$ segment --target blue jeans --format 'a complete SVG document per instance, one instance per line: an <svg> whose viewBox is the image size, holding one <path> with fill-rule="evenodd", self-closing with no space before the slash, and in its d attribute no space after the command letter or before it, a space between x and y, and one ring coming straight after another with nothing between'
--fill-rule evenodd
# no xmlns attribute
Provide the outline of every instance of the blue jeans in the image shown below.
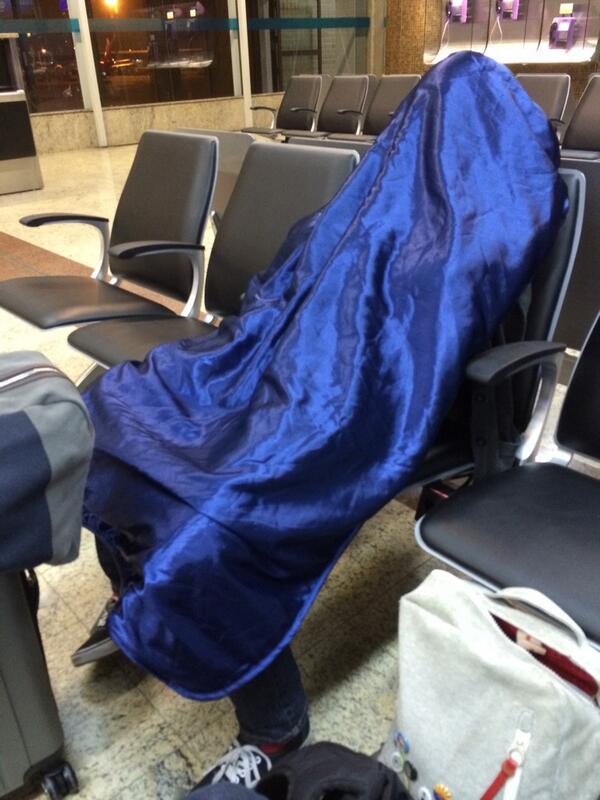
<svg viewBox="0 0 600 800"><path fill-rule="evenodd" d="M194 790L183 799L185 800L266 800L263 796L252 790L238 784L234 784L223 782L214 785L198 788Z"/></svg>
<svg viewBox="0 0 600 800"><path fill-rule="evenodd" d="M230 696L238 721L242 740L251 743L278 743L294 738L307 723L308 717L307 701L298 667L289 647L286 647L265 670ZM120 582L114 559L100 539L96 538L97 553L101 567L110 580L114 591L118 593Z"/></svg>
<svg viewBox="0 0 600 800"><path fill-rule="evenodd" d="M241 740L253 743L278 743L294 738L308 722L308 705L299 670L290 648L286 647L267 668L248 683L233 693L230 698L234 706L240 729Z"/></svg>

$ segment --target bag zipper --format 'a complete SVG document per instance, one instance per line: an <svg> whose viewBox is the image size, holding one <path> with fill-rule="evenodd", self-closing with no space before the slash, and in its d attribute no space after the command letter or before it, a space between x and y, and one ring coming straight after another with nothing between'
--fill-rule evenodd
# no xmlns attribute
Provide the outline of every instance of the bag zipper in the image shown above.
<svg viewBox="0 0 600 800"><path fill-rule="evenodd" d="M53 376L65 378L67 377L63 372L54 366L45 365L31 367L25 370L8 376L0 381L0 392L19 385L33 379L45 376Z"/></svg>
<svg viewBox="0 0 600 800"><path fill-rule="evenodd" d="M481 796L480 800L492 800L498 796L502 789L504 789L503 800L516 800L520 785L525 754L529 746L532 732L519 728L516 732L512 743L498 773L488 788Z"/></svg>

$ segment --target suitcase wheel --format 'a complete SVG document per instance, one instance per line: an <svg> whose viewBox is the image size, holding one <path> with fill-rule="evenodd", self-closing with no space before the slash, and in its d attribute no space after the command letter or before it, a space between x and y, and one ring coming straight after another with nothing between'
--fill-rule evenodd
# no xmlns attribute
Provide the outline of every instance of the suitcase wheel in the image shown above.
<svg viewBox="0 0 600 800"><path fill-rule="evenodd" d="M77 794L79 790L78 780L72 767L68 762L64 762L52 771L45 774L41 782L41 787L46 797L50 800L60 800L71 794Z"/></svg>

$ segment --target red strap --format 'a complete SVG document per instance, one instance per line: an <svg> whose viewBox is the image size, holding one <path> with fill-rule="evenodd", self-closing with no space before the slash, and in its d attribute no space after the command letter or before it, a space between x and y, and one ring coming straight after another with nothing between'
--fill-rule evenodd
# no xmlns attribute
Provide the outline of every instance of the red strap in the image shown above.
<svg viewBox="0 0 600 800"><path fill-rule="evenodd" d="M500 771L490 786L481 797L480 800L493 800L504 786L508 779L513 777L519 765L513 758L507 758L502 764Z"/></svg>

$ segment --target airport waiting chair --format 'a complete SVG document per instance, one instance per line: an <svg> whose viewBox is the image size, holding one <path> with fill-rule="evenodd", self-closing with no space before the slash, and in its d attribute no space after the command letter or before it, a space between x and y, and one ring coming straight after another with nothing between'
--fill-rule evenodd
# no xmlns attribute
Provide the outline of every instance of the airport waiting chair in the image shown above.
<svg viewBox="0 0 600 800"><path fill-rule="evenodd" d="M213 137L218 140L218 165L216 183L212 203L211 216L214 223L218 224L223 215L232 193L245 157L250 146L255 140L249 133L185 128L180 128L178 132Z"/></svg>
<svg viewBox="0 0 600 800"><path fill-rule="evenodd" d="M600 74L594 74L590 78L582 95L576 107L570 122L564 134L562 152L563 157L593 160L600 159Z"/></svg>
<svg viewBox="0 0 600 800"><path fill-rule="evenodd" d="M218 160L218 143L216 139L171 132L148 131L143 134L119 201L110 235L108 219L89 215L52 213L24 217L21 222L30 227L59 223L81 223L96 227L102 235L102 251L98 268L89 276L46 276L11 279L0 283L0 306L40 328L122 317L171 317L176 313L160 303L119 287L116 283L124 279L184 303L182 315L196 315L200 307L203 270L202 237L212 200ZM134 260L122 258L122 251L132 243L145 242L144 257Z"/></svg>
<svg viewBox="0 0 600 800"><path fill-rule="evenodd" d="M532 100L538 104L552 122L558 123L562 121L570 94L571 78L569 74L540 74L519 74L515 76Z"/></svg>
<svg viewBox="0 0 600 800"><path fill-rule="evenodd" d="M600 320L598 316L580 355L564 401L555 437L559 449L556 461L537 463L525 458L512 469L487 476L460 490L419 520L416 530L417 542L428 552L488 587L527 586L545 593L575 620L594 644L600 649L600 593L597 586L600 569L600 479L565 466L573 454L580 454L600 467ZM492 364L486 357L471 360L467 373L476 391L488 396L498 384L524 368L534 365L556 372L556 358L563 346L528 342L520 345L507 345Z"/></svg>
<svg viewBox="0 0 600 800"><path fill-rule="evenodd" d="M339 134L332 133L328 138L337 139L352 142L352 141L372 143L390 122L391 118L400 104L417 84L421 75L413 74L406 75L385 75L380 78L371 102L366 113L363 129L361 134Z"/></svg>
<svg viewBox="0 0 600 800"><path fill-rule="evenodd" d="M299 75L291 77L278 109L267 106L252 106L251 110L269 112L272 117L270 127L248 127L241 129L245 133L270 137L276 136L285 128L309 131L314 130L320 107L331 83L331 77L327 75Z"/></svg>
<svg viewBox="0 0 600 800"><path fill-rule="evenodd" d="M341 187L358 162L358 156L352 151L287 145L266 142L254 144L250 147L231 198L218 228L208 264L205 297L206 310L221 317L239 314L244 294L252 277L270 265L291 228L297 221L324 206ZM143 360L149 351L160 344L214 333L215 326L198 319L173 318L168 320L138 321L114 320L81 327L69 336L68 342L103 366L110 367L127 360ZM139 251L133 248L125 256L136 257Z"/></svg>
<svg viewBox="0 0 600 800"><path fill-rule="evenodd" d="M600 287L598 254L600 250L600 75L591 79L565 135L565 145L561 152L561 167L580 170L586 178L586 204L580 246L574 266L571 280L556 332L557 339L566 343L569 348L576 350L580 349L600 307ZM568 356L563 366L565 370L574 360ZM592 149L571 149L571 145L579 147L585 146Z"/></svg>
<svg viewBox="0 0 600 800"><path fill-rule="evenodd" d="M553 245L535 271L528 292L528 308L523 326L520 312L509 314L498 339L526 349L531 341L552 341L569 282L580 239L585 198L585 178L579 171L562 169L560 173L568 189L569 209L560 227ZM447 479L473 475L491 451L486 447L489 436L487 418L482 432L482 413L488 409L471 398L470 388L465 386L452 411L442 425L435 442L412 477L412 486L423 486L418 515L453 489L446 484ZM499 458L504 466L512 464L518 450L529 453L541 431L539 414L533 412L535 398L548 394L548 379L535 368L517 376L498 398L498 415L496 419L496 437L503 445L492 455ZM487 358L492 366L503 359L502 348L492 347L479 357Z"/></svg>
<svg viewBox="0 0 600 800"><path fill-rule="evenodd" d="M280 134L286 138L292 137L323 138L330 134L361 133L366 112L377 86L377 78L373 75L344 75L334 77L323 103L319 113L312 112L316 121L315 128L306 130L287 128L281 129ZM305 111L309 112L308 107Z"/></svg>

